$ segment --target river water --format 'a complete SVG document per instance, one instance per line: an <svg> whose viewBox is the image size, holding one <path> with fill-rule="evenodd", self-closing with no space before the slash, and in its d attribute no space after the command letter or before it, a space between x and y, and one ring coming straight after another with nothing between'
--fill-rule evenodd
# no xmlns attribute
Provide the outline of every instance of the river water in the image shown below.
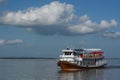
<svg viewBox="0 0 120 80"><path fill-rule="evenodd" d="M82 70L74 71L62 71L57 65L57 60L55 59L0 59L0 80L119 80L120 78L120 59L109 59L108 62L107 68L97 69Z"/></svg>

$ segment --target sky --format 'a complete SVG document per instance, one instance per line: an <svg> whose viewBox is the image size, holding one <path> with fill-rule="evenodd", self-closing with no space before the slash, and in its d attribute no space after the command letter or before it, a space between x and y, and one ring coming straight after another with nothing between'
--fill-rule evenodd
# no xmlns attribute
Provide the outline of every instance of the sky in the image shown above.
<svg viewBox="0 0 120 80"><path fill-rule="evenodd" d="M109 58L119 58L120 56L120 28L119 24L120 20L120 9L119 0L66 0L0 0L0 57L47 57L54 58L58 57L61 53L61 50L69 47L70 48L98 48L102 49L105 53L105 56Z"/></svg>

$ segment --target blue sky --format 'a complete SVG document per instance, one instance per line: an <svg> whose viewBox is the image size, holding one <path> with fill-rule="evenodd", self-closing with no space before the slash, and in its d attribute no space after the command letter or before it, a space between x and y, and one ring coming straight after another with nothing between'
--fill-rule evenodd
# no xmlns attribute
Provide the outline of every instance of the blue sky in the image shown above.
<svg viewBox="0 0 120 80"><path fill-rule="evenodd" d="M118 0L102 0L98 1L94 0L0 0L0 57L31 57L58 57L61 52L61 49L68 48L66 47L75 48L100 48L104 50L105 52L106 57L115 57L119 58L120 56L120 31L119 22L120 20L119 16L120 12L119 5L120 1Z"/></svg>

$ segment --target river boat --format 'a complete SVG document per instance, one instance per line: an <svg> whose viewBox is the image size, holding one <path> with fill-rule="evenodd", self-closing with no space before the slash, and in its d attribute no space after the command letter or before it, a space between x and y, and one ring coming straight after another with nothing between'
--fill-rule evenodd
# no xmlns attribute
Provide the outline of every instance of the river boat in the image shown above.
<svg viewBox="0 0 120 80"><path fill-rule="evenodd" d="M67 48L67 49L62 50L62 53L59 57L57 64L60 68L61 66L61 69L66 70L72 70L81 69L85 69L100 68L105 67L107 64L107 62L104 56L104 52L103 50L94 48L90 49L71 49Z"/></svg>

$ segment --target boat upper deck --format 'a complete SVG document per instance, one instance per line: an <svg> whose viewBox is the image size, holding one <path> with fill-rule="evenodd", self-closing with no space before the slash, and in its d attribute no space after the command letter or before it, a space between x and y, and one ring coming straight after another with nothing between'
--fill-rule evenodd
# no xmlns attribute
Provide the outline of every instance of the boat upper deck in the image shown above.
<svg viewBox="0 0 120 80"><path fill-rule="evenodd" d="M105 53L100 49L70 49L68 48L61 51L65 54L64 55L68 56L69 55L80 56L82 58L92 58L90 59L97 58L104 58L103 54Z"/></svg>

